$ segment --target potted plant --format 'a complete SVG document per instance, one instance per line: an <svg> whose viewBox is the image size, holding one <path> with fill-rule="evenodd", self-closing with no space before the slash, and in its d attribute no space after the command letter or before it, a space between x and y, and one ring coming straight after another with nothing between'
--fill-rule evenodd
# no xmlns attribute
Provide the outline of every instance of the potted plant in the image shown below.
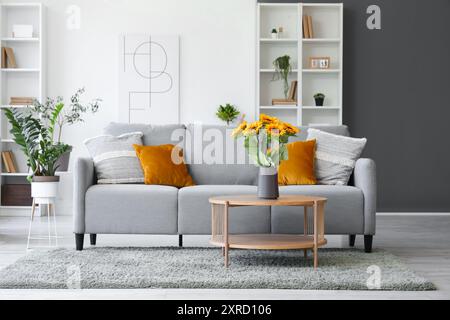
<svg viewBox="0 0 450 320"><path fill-rule="evenodd" d="M285 56L278 57L273 63L273 64L275 68L275 73L273 78L272 81L276 81L281 79L283 82L283 90L285 98L286 99L288 98L289 88L288 76L292 70L292 67L290 63L290 59L291 59L289 55L283 55Z"/></svg>
<svg viewBox="0 0 450 320"><path fill-rule="evenodd" d="M325 104L324 103L325 95L322 93L318 93L314 95L314 99L315 99L316 106L321 107Z"/></svg>
<svg viewBox="0 0 450 320"><path fill-rule="evenodd" d="M55 144L53 140L53 135L57 118L60 112L57 109L47 121L34 112L30 111L22 112L17 109L6 109L5 114L11 125L11 133L15 142L20 146L27 159L27 164L30 169L28 179L32 185L32 197L37 198L48 198L57 196L59 178L56 174L58 160L70 147L66 144L61 143Z"/></svg>
<svg viewBox="0 0 450 320"><path fill-rule="evenodd" d="M235 106L230 104L226 104L225 106L219 106L219 107L216 114L218 118L226 122L228 126L232 122L239 116L240 112Z"/></svg>
<svg viewBox="0 0 450 320"><path fill-rule="evenodd" d="M276 199L279 197L278 176L278 169L280 161L287 160L288 156L287 144L290 138L300 132L299 129L290 124L280 121L279 119L262 114L259 121L249 124L244 121L232 132L235 139L244 138L244 145L251 159L260 169L258 181L258 197L265 199Z"/></svg>
<svg viewBox="0 0 450 320"><path fill-rule="evenodd" d="M52 133L52 138L55 142L55 144L61 144L62 133L65 125L73 125L77 123L84 122L83 115L89 112L94 114L98 111L101 100L100 99L96 99L84 105L81 101L81 97L85 92L85 88L79 88L70 99L70 104L66 107L63 97L59 96L54 99L48 97L44 104L36 100L34 102L32 108L35 113L39 114L41 118L51 121L55 121ZM64 172L68 170L69 163L72 146L69 146L66 152L58 159L57 163L58 171ZM56 113L57 115L55 120L52 119ZM56 139L54 139L54 135L56 135Z"/></svg>
<svg viewBox="0 0 450 320"><path fill-rule="evenodd" d="M273 28L271 32L271 35L272 39L277 39L278 37L278 33L277 29Z"/></svg>

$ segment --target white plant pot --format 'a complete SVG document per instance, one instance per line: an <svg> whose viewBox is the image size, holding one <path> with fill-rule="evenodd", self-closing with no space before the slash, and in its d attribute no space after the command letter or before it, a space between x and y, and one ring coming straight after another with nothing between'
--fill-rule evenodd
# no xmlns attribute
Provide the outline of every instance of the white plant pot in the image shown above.
<svg viewBox="0 0 450 320"><path fill-rule="evenodd" d="M272 40L273 39L278 39L278 34L276 33L271 33Z"/></svg>
<svg viewBox="0 0 450 320"><path fill-rule="evenodd" d="M59 181L53 181L39 182L33 181L31 184L31 189L32 197L36 199L41 198L55 198L59 195L58 194Z"/></svg>

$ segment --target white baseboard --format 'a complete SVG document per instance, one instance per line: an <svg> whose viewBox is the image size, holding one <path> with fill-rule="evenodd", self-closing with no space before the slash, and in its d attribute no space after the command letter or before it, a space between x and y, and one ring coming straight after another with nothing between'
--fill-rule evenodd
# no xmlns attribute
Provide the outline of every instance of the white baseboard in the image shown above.
<svg viewBox="0 0 450 320"><path fill-rule="evenodd" d="M442 213L428 212L381 212L377 213L377 216L424 216L428 217L433 216L450 216L450 212L446 213L444 212Z"/></svg>

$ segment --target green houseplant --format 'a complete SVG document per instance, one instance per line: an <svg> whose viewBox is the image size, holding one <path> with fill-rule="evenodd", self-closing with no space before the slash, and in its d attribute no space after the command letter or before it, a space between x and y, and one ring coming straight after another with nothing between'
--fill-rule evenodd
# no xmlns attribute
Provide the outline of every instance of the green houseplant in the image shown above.
<svg viewBox="0 0 450 320"><path fill-rule="evenodd" d="M5 109L5 115L11 125L11 133L14 140L25 154L29 170L29 174L27 178L32 184L32 196L36 198L56 197L59 178L56 174L57 170L60 170L60 161L62 156L70 152L71 148L68 144L61 142L61 133L62 127L66 124L72 124L83 121L82 114L89 110L96 112L98 108L99 100L98 99L91 103L86 105L80 104L80 95L84 93L84 89L80 89L72 96L70 107L67 111L64 110L65 106L62 98L53 99L49 99L43 104L36 101L32 106L24 111L19 109L9 108ZM58 131L58 139L54 138Z"/></svg>
<svg viewBox="0 0 450 320"><path fill-rule="evenodd" d="M81 97L85 92L85 88L80 88L71 96L69 104L66 104L63 97L59 96L55 98L49 98L43 103L38 102L40 101L35 100L32 108L34 112L44 119L51 123L54 121L54 127L52 131L52 137L56 144L61 144L62 134L64 127L68 125L73 125L84 121L83 115L87 113L94 113L98 112L99 107L101 100L99 99L95 99L90 102L85 104L81 102ZM69 163L72 146L70 146L67 150L60 158L57 163L59 171L67 171ZM52 117L56 114L56 118Z"/></svg>
<svg viewBox="0 0 450 320"><path fill-rule="evenodd" d="M314 99L315 99L316 106L323 106L324 104L325 95L322 93L318 93L314 95Z"/></svg>
<svg viewBox="0 0 450 320"><path fill-rule="evenodd" d="M229 104L224 105L226 106L221 105L218 109L216 114L218 118L226 122L228 126L232 122L240 115L240 111L233 105Z"/></svg>
<svg viewBox="0 0 450 320"><path fill-rule="evenodd" d="M59 116L60 110L54 110L48 122L32 111L22 112L17 109L6 109L5 114L11 125L11 133L15 142L16 142L24 153L27 159L27 164L30 169L28 179L30 182L35 181L58 181L56 176L57 166L57 162L62 155L69 149L69 145L62 143L54 143L53 136L57 117ZM41 177L49 177L46 179L41 179Z"/></svg>
<svg viewBox="0 0 450 320"><path fill-rule="evenodd" d="M273 81L282 80L283 82L283 90L285 98L286 100L288 97L289 90L289 86L288 77L292 70L292 65L291 67L290 59L291 59L289 55L283 55L285 56L278 57L273 63L275 69L275 73L273 79L272 78Z"/></svg>
<svg viewBox="0 0 450 320"><path fill-rule="evenodd" d="M271 32L271 35L272 39L277 39L278 37L278 33L277 29L273 28Z"/></svg>

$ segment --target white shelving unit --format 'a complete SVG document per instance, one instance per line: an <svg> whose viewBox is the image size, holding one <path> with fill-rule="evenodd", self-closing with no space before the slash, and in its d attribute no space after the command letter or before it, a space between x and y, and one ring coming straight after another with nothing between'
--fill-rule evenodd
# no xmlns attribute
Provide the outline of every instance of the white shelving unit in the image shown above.
<svg viewBox="0 0 450 320"><path fill-rule="evenodd" d="M0 73L0 147L1 151L9 150L13 152L19 173L9 173L3 172L3 162L0 171L0 182L2 186L6 184L25 184L28 170L23 153L14 142L9 132L10 127L4 114L4 109L9 108L21 109L25 111L28 106L24 105L9 106L11 97L32 97L42 101L46 98L45 51L45 7L40 3L5 3L0 5L0 42L2 47L9 47L13 49L16 58L17 68L11 69L1 68ZM33 25L33 36L29 38L13 38L12 29L14 24L22 24ZM0 206L0 215L17 215L28 213L30 207L18 206Z"/></svg>
<svg viewBox="0 0 450 320"><path fill-rule="evenodd" d="M341 125L343 120L343 4L313 3L258 3L257 8L257 73L256 77L257 89L256 99L257 103L257 115L264 113L279 117L283 120L302 126L315 125ZM273 62L278 56L290 55L293 68L288 81L298 80L298 105L288 106L272 106L272 98L284 98L282 81L272 81L274 71ZM331 69L309 69L309 57L330 57ZM308 15L312 17L313 23L314 37L309 39L303 38L303 15ZM317 93L322 93L326 95L324 107L316 107L313 96ZM269 38L271 30L282 26L284 30L282 37L278 39Z"/></svg>

